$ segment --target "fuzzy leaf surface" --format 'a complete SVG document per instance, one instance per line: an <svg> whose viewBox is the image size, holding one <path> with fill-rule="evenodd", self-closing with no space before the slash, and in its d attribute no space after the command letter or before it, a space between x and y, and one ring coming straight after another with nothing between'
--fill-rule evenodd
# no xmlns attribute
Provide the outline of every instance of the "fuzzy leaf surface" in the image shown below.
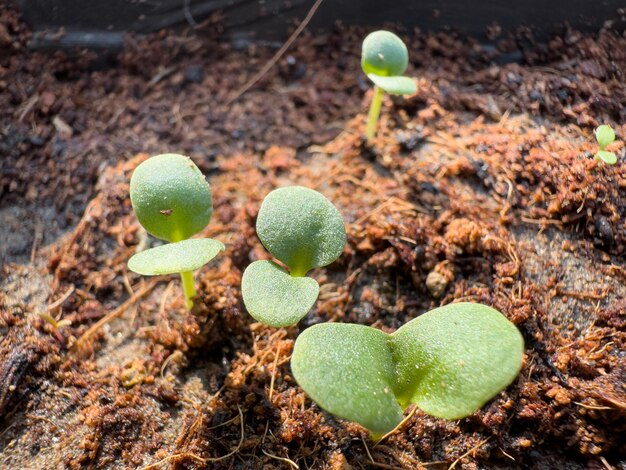
<svg viewBox="0 0 626 470"><path fill-rule="evenodd" d="M396 393L400 402L405 406L412 402L429 414L440 418L455 419L467 416L481 407L515 379L521 367L524 345L523 339L518 329L498 311L484 305L472 303L457 303L438 308L422 315L404 325L393 334L391 344L396 365Z"/></svg>
<svg viewBox="0 0 626 470"><path fill-rule="evenodd" d="M130 184L130 197L133 208L140 223L149 233L158 238L172 242L177 242L188 238L204 229L208 224L212 214L212 195L210 187L201 172L189 157L176 154L162 154L150 158L140 164L133 173Z"/></svg>
<svg viewBox="0 0 626 470"><path fill-rule="evenodd" d="M189 239L178 242L166 244L161 246L149 249L136 254L129 259L128 264L129 269L139 274L146 275L158 275L178 273L196 270L206 264L211 260L221 251L225 249L224 245L217 240L205 238L198 239Z"/></svg>
<svg viewBox="0 0 626 470"><path fill-rule="evenodd" d="M294 276L303 276L311 269L330 264L340 256L346 243L346 234L343 220L337 208L326 198L318 192L305 187L292 186L277 189L271 192L262 203L258 216L256 226L257 233L262 243L273 256L287 265Z"/></svg>
<svg viewBox="0 0 626 470"><path fill-rule="evenodd" d="M264 324L276 327L281 327L295 324L306 315L314 304L319 294L319 286L316 280L308 277L293 277L286 271L275 263L263 260L254 262L247 267L242 278L242 294L244 303L251 316Z"/></svg>
<svg viewBox="0 0 626 470"><path fill-rule="evenodd" d="M364 325L329 323L316 325L304 331L296 340L292 358L292 371L299 385L324 409L340 417L358 422L379 436L394 428L401 420L402 410L412 403L433 416L449 419L457 419L467 416L481 407L515 379L521 367L524 344L518 329L499 312L482 304L458 303L435 309L407 323L391 335Z"/></svg>
<svg viewBox="0 0 626 470"><path fill-rule="evenodd" d="M387 93L401 95L411 95L416 93L417 87L415 80L411 78L402 76L382 76L371 73L368 76L372 82Z"/></svg>
<svg viewBox="0 0 626 470"><path fill-rule="evenodd" d="M297 338L291 362L292 371L298 383L320 407L335 415L361 424L377 435L381 435L393 429L402 420L402 411L393 393L394 367L388 343L389 335L377 329L357 324L324 323L315 325L307 329Z"/></svg>
<svg viewBox="0 0 626 470"><path fill-rule="evenodd" d="M389 76L400 75L404 73L408 65L408 51L406 45L398 36L391 32L383 30L379 30L371 33L364 39L362 46L362 52L361 63L363 71L367 74L373 73L378 75Z"/></svg>
<svg viewBox="0 0 626 470"><path fill-rule="evenodd" d="M599 145L601 150L602 150L611 143L615 140L616 136L614 130L610 126L606 125L600 125L595 129L595 133L596 139Z"/></svg>
<svg viewBox="0 0 626 470"><path fill-rule="evenodd" d="M596 153L596 158L597 158L601 160L610 165L614 165L617 161L617 157L615 153L613 152L601 150Z"/></svg>

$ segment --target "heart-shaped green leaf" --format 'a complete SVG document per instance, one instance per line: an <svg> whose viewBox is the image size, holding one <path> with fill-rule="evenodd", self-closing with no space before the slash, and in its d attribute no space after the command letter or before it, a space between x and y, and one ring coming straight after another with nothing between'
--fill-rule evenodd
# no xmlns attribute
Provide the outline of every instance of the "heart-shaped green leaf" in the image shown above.
<svg viewBox="0 0 626 470"><path fill-rule="evenodd" d="M457 419L468 415L478 409L513 381L520 370L523 352L523 338L515 326L496 310L480 304L458 303L436 309L410 321L390 336L374 328L358 325L328 323L314 326L304 331L296 341L292 358L292 371L299 385L324 409L338 416L358 422L379 435L392 429L400 422L402 409L413 402L430 415L450 419Z"/></svg>
<svg viewBox="0 0 626 470"><path fill-rule="evenodd" d="M328 265L337 259L342 252L346 241L345 227L340 213L330 201L317 191L305 187L294 186L277 189L266 196L259 211L256 226L257 233L262 243L273 256L287 265L293 276L304 276L312 268Z"/></svg>
<svg viewBox="0 0 626 470"><path fill-rule="evenodd" d="M380 437L395 427L402 419L402 411L393 393L394 375L394 365L390 349L388 346L389 336L382 331L362 325L352 324L325 323L313 326L304 331L297 339L291 361L292 372L298 383L320 407L335 415L361 424Z"/></svg>
<svg viewBox="0 0 626 470"><path fill-rule="evenodd" d="M391 345L396 362L397 380L396 395L403 406L414 403L427 413L437 417L449 419L457 419L468 415L481 407L514 380L520 370L524 344L519 330L498 311L484 305L471 303L458 303L445 306L426 313L404 325L393 334Z"/></svg>
<svg viewBox="0 0 626 470"><path fill-rule="evenodd" d="M378 87L391 94L406 95L411 95L416 93L417 87L415 80L411 78L402 76L383 76L372 73L368 74L368 76Z"/></svg>
<svg viewBox="0 0 626 470"><path fill-rule="evenodd" d="M614 165L617 161L617 157L615 153L613 152L601 150L596 153L596 158L601 160L610 165Z"/></svg>
<svg viewBox="0 0 626 470"><path fill-rule="evenodd" d="M129 269L139 274L146 275L157 275L177 273L196 270L206 264L225 248L223 244L217 240L203 238L205 239L189 239L174 243L167 244L146 250L136 254L129 259L128 264Z"/></svg>
<svg viewBox="0 0 626 470"><path fill-rule="evenodd" d="M244 304L252 317L265 324L276 327L281 327L295 324L307 314L317 299L319 292L319 285L314 279L307 277L293 277L275 263L270 261L256 261L249 265L243 274L241 287Z"/></svg>

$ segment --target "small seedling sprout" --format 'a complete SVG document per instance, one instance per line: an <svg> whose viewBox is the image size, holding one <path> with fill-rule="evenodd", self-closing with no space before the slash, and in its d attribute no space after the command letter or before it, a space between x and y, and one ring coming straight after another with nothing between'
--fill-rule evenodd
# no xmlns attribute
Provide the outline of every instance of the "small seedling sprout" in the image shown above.
<svg viewBox="0 0 626 470"><path fill-rule="evenodd" d="M522 336L516 327L495 309L476 303L457 303L438 308L422 315L404 325L391 335L365 325L332 323L317 324L305 330L296 340L291 363L292 371L297 382L318 405L332 414L359 423L369 429L375 440L396 427L402 419L403 410L413 403L432 416L454 420L470 415L511 383L518 374L521 367L524 345Z"/></svg>
<svg viewBox="0 0 626 470"><path fill-rule="evenodd" d="M264 200L259 211L256 224L257 233L262 243L269 252L286 266L287 270L272 261L261 260L251 263L246 269L242 278L242 294L244 303L249 313L257 320L268 325L278 327L295 324L308 313L318 297L319 287L317 281L305 275L312 269L330 264L340 256L346 243L345 227L340 213L331 202L318 192L305 187L293 186L273 190Z"/></svg>
<svg viewBox="0 0 626 470"><path fill-rule="evenodd" d="M150 158L139 165L132 175L130 185L130 195L132 206L141 225L152 235L170 243L140 252L129 259L128 266L130 270L143 275L154 275L180 273L187 308L192 309L195 293L193 271L206 264L225 248L220 241L205 238L191 239L190 237L204 229L208 224L212 214L212 195L211 190L202 173L189 157L176 154L162 154Z"/></svg>
<svg viewBox="0 0 626 470"><path fill-rule="evenodd" d="M606 151L605 148L610 144L615 141L616 136L614 131L609 125L601 125L595 129L595 134L599 149L595 156L596 159L601 160L610 165L614 165L617 161L617 157L614 152Z"/></svg>
<svg viewBox="0 0 626 470"><path fill-rule="evenodd" d="M367 122L366 135L367 141L371 143L376 133L376 127L382 104L382 99L385 92L392 94L407 95L414 94L417 90L415 81L408 77L402 76L408 65L408 54L407 47L399 37L393 33L383 30L379 30L369 34L363 42L361 63L363 71L375 85Z"/></svg>

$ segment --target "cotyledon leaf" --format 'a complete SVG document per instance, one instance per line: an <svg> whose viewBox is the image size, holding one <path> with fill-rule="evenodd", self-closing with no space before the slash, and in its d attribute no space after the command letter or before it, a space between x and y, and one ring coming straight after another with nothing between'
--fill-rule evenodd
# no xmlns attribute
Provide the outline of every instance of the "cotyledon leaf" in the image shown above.
<svg viewBox="0 0 626 470"><path fill-rule="evenodd" d="M610 126L606 125L600 125L595 129L595 133L596 139L599 145L602 150L611 143L615 140L616 136L614 130Z"/></svg>
<svg viewBox="0 0 626 470"><path fill-rule="evenodd" d="M617 162L617 157L615 153L609 151L601 150L597 152L596 157L608 164L613 165Z"/></svg>
<svg viewBox="0 0 626 470"><path fill-rule="evenodd" d="M299 335L296 341L291 361L292 372L298 383L320 407L339 417L360 423L376 435L381 436L394 428L402 420L402 411L393 393L394 367L390 350L388 346L389 335L377 329L362 325L354 324L325 323L312 326Z"/></svg>
<svg viewBox="0 0 626 470"><path fill-rule="evenodd" d="M293 277L276 263L264 260L254 262L247 267L243 275L241 288L244 303L251 316L262 323L276 327L286 326L295 324L307 314L317 299L319 292L319 286L316 280L308 277Z"/></svg>
<svg viewBox="0 0 626 470"><path fill-rule="evenodd" d="M317 191L302 186L291 186L274 190L266 196L259 211L256 224L257 233L262 243L273 256L287 265L293 276L303 276L311 269L330 264L340 256L346 243L345 226L340 213L330 201Z"/></svg>
<svg viewBox="0 0 626 470"><path fill-rule="evenodd" d="M217 240L205 238L199 238L197 239L189 239L178 242L167 244L146 250L136 254L129 259L128 264L129 269L139 274L146 275L157 275L178 273L195 270L203 266L216 256L219 252L225 249L224 245Z"/></svg>
<svg viewBox="0 0 626 470"><path fill-rule="evenodd" d="M162 154L150 158L141 163L132 174L130 185L130 198L137 217L142 226L155 237L172 242L176 242L188 238L204 229L208 224L212 214L212 191L203 174L189 157L176 154Z"/></svg>
<svg viewBox="0 0 626 470"><path fill-rule="evenodd" d="M412 78L401 76L383 76L371 73L368 76L372 82L387 93L403 95L411 95L416 93L417 87L415 80Z"/></svg>
<svg viewBox="0 0 626 470"><path fill-rule="evenodd" d="M398 36L391 32L382 30L371 32L364 40L362 46L361 64L363 71L367 74L374 73L378 75L395 76L403 74L408 66L408 51L406 46L402 40Z"/></svg>
<svg viewBox="0 0 626 470"><path fill-rule="evenodd" d="M470 303L457 303L438 308L422 315L404 325L392 335L391 346L396 365L396 395L403 406L413 403L430 415L448 419L457 419L468 415L480 408L515 379L521 367L524 345L523 339L518 329L498 311L485 305Z"/></svg>

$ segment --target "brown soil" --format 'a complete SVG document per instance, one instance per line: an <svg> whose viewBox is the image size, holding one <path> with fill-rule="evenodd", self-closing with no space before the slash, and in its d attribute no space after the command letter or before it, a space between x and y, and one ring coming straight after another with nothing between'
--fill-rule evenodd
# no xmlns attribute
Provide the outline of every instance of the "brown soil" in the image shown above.
<svg viewBox="0 0 626 470"><path fill-rule="evenodd" d="M364 31L344 29L322 37L304 36L258 86L232 105L225 105L229 96L269 59L272 52L258 47L238 53L203 29L194 35L158 34L145 39L131 38L112 68L93 70L89 53L43 55L26 50L29 32L13 11L0 12L0 239L0 467L13 469L102 468L247 468L464 468L609 469L626 467L626 159L623 143L614 144L619 163L610 167L594 160L593 127L602 121L614 125L620 137L626 132L626 57L626 37L605 31L593 36L566 30L547 45L536 44L527 32L499 40L498 49L482 48L474 41L450 34L415 35L410 39L411 75L419 77L419 93L407 99L386 99L378 139L371 149L361 142L369 87L359 69L359 44ZM417 412L394 434L376 446L360 426L325 415L295 383L288 364L295 337L307 326L322 321L358 322L390 331L431 308L460 299L482 302L498 308L522 330L527 346L523 370L514 384L470 418L450 423ZM264 254L253 230L260 201L275 186L299 183L322 191L342 210L348 231L348 244L339 262L313 273L323 286L315 309L296 327L275 330L252 322L242 305L239 287L242 269ZM149 154L171 152L189 154L207 175L214 191L215 216L205 233L226 242L227 251L198 273L199 297L192 313L185 311L176 277L144 278L127 271L125 262L140 244L150 243L134 218L127 193L131 171ZM44 315L71 322L56 328ZM501 63L519 54L522 63Z"/></svg>

